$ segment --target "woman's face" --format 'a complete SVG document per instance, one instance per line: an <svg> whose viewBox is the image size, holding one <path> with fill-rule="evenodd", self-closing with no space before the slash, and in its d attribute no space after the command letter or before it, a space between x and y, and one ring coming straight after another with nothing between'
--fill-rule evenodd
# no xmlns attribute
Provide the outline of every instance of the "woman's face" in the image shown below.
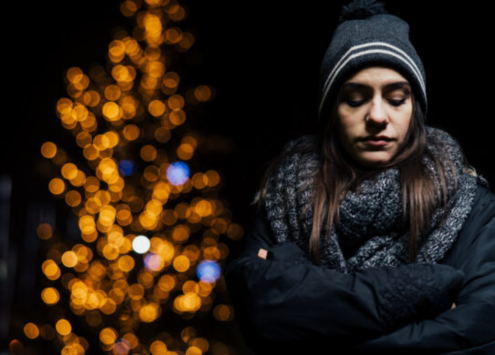
<svg viewBox="0 0 495 355"><path fill-rule="evenodd" d="M359 71L343 84L337 111L339 121L338 126L339 139L349 155L360 165L367 168L375 168L389 161L403 148L412 116L411 87L407 80L395 70L384 67L369 67Z"/></svg>

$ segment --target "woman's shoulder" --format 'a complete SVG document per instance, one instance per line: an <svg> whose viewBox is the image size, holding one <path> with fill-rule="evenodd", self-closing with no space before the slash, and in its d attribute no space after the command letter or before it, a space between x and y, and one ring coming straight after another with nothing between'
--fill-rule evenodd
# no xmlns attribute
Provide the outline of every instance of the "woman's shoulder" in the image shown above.
<svg viewBox="0 0 495 355"><path fill-rule="evenodd" d="M314 134L304 134L291 138L284 144L279 156L279 163L275 173L272 177L285 180L287 173L293 173L298 175L303 174L309 174L310 172L315 172L321 164L321 161L318 149L318 145L317 136Z"/></svg>
<svg viewBox="0 0 495 355"><path fill-rule="evenodd" d="M489 188L489 183L482 175L478 174L475 168L469 164L460 143L456 137L442 128L427 125L425 126L427 142L426 149L439 158L450 157L454 158L458 166L463 172L476 177L477 183L478 185L482 185Z"/></svg>
<svg viewBox="0 0 495 355"><path fill-rule="evenodd" d="M302 134L288 139L284 144L282 150L282 152L287 152L298 148L307 147L312 147L310 146L316 147L317 139L316 134Z"/></svg>
<svg viewBox="0 0 495 355"><path fill-rule="evenodd" d="M282 149L279 153L275 160L277 163L273 172L270 177L271 183L279 185L283 182L286 186L288 176L298 177L302 174L307 175L315 171L320 164L320 160L317 145L317 137L313 134L306 134L293 137L285 142Z"/></svg>
<svg viewBox="0 0 495 355"><path fill-rule="evenodd" d="M255 193L251 205L257 204L261 201L268 201L276 191L279 198L284 195L281 191L284 189L291 189L293 185L291 182L301 181L300 175L302 174L306 178L316 171L320 164L320 160L317 150L317 136L314 134L299 134L287 139L283 145L281 150L271 159L265 172L261 185Z"/></svg>
<svg viewBox="0 0 495 355"><path fill-rule="evenodd" d="M480 231L485 228L489 228L495 230L495 195L488 186L482 184L478 184L471 211L463 225L461 230L459 239L461 243L466 243L466 247L472 244L479 234ZM495 239L495 233L492 233L492 234Z"/></svg>
<svg viewBox="0 0 495 355"><path fill-rule="evenodd" d="M478 184L478 185L472 208L471 215L473 217L479 216L482 211L486 212L482 214L492 215L492 219L495 215L495 193L490 189L488 185L482 184ZM495 218L493 222L495 225Z"/></svg>
<svg viewBox="0 0 495 355"><path fill-rule="evenodd" d="M472 261L476 260L481 263L488 256L486 255L495 253L495 194L487 187L480 184L477 188L471 211L464 223L461 229L452 249L449 254L442 263L461 269L468 270L473 273L476 272L475 267L469 266Z"/></svg>
<svg viewBox="0 0 495 355"><path fill-rule="evenodd" d="M277 181L278 185L284 180L284 186L288 177L293 175L296 180L300 180L317 172L321 164L320 153L319 155L318 147L317 136L313 134L303 134L288 140L284 145L282 150L280 163L272 177L272 180Z"/></svg>

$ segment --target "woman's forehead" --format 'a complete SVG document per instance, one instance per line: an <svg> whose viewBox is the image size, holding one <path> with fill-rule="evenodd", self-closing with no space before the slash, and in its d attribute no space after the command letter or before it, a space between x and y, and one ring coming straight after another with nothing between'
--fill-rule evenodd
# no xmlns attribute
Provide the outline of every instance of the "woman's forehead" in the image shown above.
<svg viewBox="0 0 495 355"><path fill-rule="evenodd" d="M359 83L390 82L388 83L397 82L403 82L408 83L408 80L400 73L396 70L392 68L383 66L370 66L358 70L349 76L344 82L344 84L351 82Z"/></svg>

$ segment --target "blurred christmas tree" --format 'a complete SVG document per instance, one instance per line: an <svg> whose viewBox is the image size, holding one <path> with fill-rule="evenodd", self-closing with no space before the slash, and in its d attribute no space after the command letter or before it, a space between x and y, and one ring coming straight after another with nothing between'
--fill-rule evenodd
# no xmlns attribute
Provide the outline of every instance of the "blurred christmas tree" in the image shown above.
<svg viewBox="0 0 495 355"><path fill-rule="evenodd" d="M214 98L215 90L209 85L193 85L184 88L180 85L183 56L195 43L194 35L176 26L187 17L187 9L175 0L128 0L121 3L121 13L132 21L134 27L131 33L119 29L108 47L106 67L94 66L86 72L75 66L66 71L68 97L58 99L55 111L64 128L72 133L81 152L80 156L71 157L55 142L45 142L41 148L42 156L51 160L58 174L48 184L52 194L63 199L77 217L81 242L70 246L49 223L40 224L37 231L47 248L47 258L41 265L45 286L40 295L49 309L45 323L34 320L24 325L25 336L38 344L49 343L47 353L78 354L150 354L157 355L210 353L217 355L237 353L232 346L214 337L214 326L226 327L233 318L232 306L219 301L226 292L222 271L229 249L221 238L240 239L243 233L242 226L233 222L227 205L219 196L222 184L221 173L204 166L199 147L215 143L193 128L193 124L186 113ZM14 354L21 346L17 339L10 344Z"/></svg>

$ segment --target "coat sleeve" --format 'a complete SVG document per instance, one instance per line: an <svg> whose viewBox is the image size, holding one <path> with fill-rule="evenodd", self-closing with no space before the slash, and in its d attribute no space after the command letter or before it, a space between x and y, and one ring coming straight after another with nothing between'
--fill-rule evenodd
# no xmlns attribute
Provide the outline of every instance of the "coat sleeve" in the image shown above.
<svg viewBox="0 0 495 355"><path fill-rule="evenodd" d="M495 354L495 195L483 188L485 196L476 205L466 222L468 226L463 228L458 236L458 240L447 259L448 263L457 269L463 270L465 274L465 283L458 295L455 308L442 313L434 318L408 324L389 334L373 339L368 340L356 347L365 350L379 350L382 354L393 353L394 348L408 349L404 353L401 349L401 354L433 354L458 355Z"/></svg>
<svg viewBox="0 0 495 355"><path fill-rule="evenodd" d="M256 215L251 230L245 234L241 255L228 263L224 273L229 293L243 334L248 344L260 354L280 353L280 346L290 344L289 348L294 349L296 344L312 344L331 341L335 343L372 339L388 333L410 322L428 317L432 318L450 308L463 282L463 272L446 265L422 264L407 264L396 268L390 267L371 268L352 274L344 274L331 269L313 264L296 244L291 242L275 243L268 229L266 219ZM268 259L263 259L257 256L260 247L269 250Z"/></svg>

